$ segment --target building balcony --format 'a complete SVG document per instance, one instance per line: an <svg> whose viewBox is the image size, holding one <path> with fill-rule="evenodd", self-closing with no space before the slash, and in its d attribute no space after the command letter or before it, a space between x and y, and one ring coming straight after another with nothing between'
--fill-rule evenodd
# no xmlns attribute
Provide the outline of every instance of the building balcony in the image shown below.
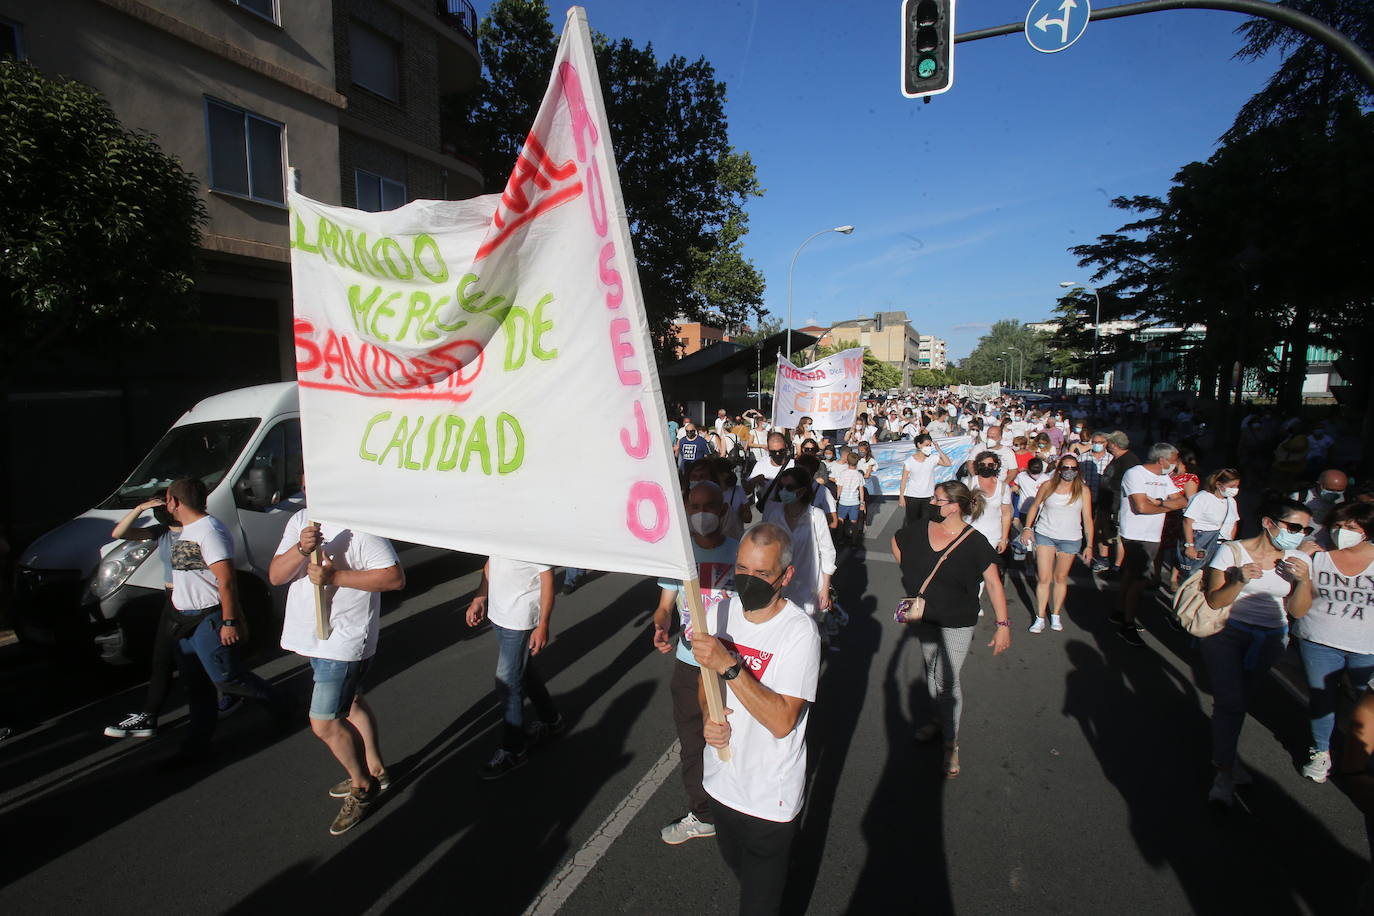
<svg viewBox="0 0 1374 916"><path fill-rule="evenodd" d="M464 91L472 87L480 76L481 64L477 41L478 19L472 3L467 0L433 0L436 18L445 27L438 49L439 75L439 90L444 94Z"/></svg>

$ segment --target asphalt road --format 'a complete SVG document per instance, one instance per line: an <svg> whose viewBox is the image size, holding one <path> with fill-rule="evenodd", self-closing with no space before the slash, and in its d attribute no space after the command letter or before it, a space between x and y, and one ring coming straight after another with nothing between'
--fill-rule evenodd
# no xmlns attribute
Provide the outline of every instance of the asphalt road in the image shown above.
<svg viewBox="0 0 1374 916"><path fill-rule="evenodd" d="M552 645L537 659L571 727L503 781L483 783L475 773L497 742L493 636L461 620L478 572L472 557L433 555L411 569L406 593L387 602L372 689L394 785L365 823L341 838L327 835L338 804L325 794L342 771L305 725L309 671L295 656L271 656L257 668L300 703L300 728L272 734L265 714L249 708L222 722L213 763L191 770L168 769L185 709L174 709L158 739L113 741L101 727L138 707L143 688L135 673L55 669L16 646L0 648L0 686L25 729L0 745L0 913L176 913L725 914L734 912L735 886L710 839L667 848L657 831L686 810L674 756L668 682L671 658L652 651L647 623L658 590L650 579L600 575L557 604ZM789 886L790 913L1313 913L1347 913L1369 861L1360 818L1337 786L1306 783L1295 771L1306 728L1291 664L1264 685L1242 739L1242 754L1257 780L1236 809L1219 813L1204 803L1209 782L1206 680L1194 651L1150 612L1147 651L1123 644L1104 620L1115 596L1107 584L1076 575L1063 633L1027 634L1032 584L1012 574L1013 646L1004 657L991 657L989 614L966 666L960 778L941 779L939 750L911 744L924 694L918 647L889 617L902 586L886 545L897 513L888 508L869 533L869 553L845 558L835 582L852 621L826 659L810 726L811 778Z"/></svg>

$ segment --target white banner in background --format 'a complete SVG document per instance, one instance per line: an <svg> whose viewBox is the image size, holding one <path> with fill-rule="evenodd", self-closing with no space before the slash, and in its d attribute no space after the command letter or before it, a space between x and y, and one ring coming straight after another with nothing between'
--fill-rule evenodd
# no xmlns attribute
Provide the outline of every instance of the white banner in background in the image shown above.
<svg viewBox="0 0 1374 916"><path fill-rule="evenodd" d="M959 386L959 396L985 402L990 401L1000 396L1001 386L996 383L986 385L976 386L964 384Z"/></svg>
<svg viewBox="0 0 1374 916"><path fill-rule="evenodd" d="M773 404L773 425L794 429L801 417L811 417L813 429L822 430L844 429L852 424L857 412L862 382L864 349L860 347L846 350L799 368L783 356L779 356Z"/></svg>
<svg viewBox="0 0 1374 916"><path fill-rule="evenodd" d="M322 204L293 192L290 196L296 349L310 517L405 541L542 563L683 579L696 577L663 411L662 400L585 13L570 9L543 104L503 193L461 201L415 201L395 211L370 213Z"/></svg>

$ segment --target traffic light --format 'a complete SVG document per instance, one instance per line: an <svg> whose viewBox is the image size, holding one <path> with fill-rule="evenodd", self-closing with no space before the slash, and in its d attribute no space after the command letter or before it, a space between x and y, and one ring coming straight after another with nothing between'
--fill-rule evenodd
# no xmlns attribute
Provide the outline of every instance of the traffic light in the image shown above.
<svg viewBox="0 0 1374 916"><path fill-rule="evenodd" d="M955 0L902 0L902 56L901 63L902 93L909 98L925 97L948 91L953 86L954 29Z"/></svg>

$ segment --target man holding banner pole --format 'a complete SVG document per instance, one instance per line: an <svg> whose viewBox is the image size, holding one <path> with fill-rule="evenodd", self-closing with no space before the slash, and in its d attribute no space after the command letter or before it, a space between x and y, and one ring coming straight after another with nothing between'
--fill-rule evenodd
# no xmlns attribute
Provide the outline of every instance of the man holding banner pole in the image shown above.
<svg viewBox="0 0 1374 916"><path fill-rule="evenodd" d="M788 859L804 794L806 762L806 729L810 704L814 701L820 662L820 636L810 617L781 594L793 574L790 536L776 524L763 523L747 531L740 544L735 570L736 595L706 633L698 633L693 642L693 655L704 671L713 671L725 682L728 705L719 724L708 714L703 737L710 748L731 749L731 759L722 760L708 750L704 755L703 785L713 801L716 833L722 856L740 883L739 910L740 914L769 914L778 912L786 882ZM711 698L704 684L699 695L703 711Z"/></svg>

